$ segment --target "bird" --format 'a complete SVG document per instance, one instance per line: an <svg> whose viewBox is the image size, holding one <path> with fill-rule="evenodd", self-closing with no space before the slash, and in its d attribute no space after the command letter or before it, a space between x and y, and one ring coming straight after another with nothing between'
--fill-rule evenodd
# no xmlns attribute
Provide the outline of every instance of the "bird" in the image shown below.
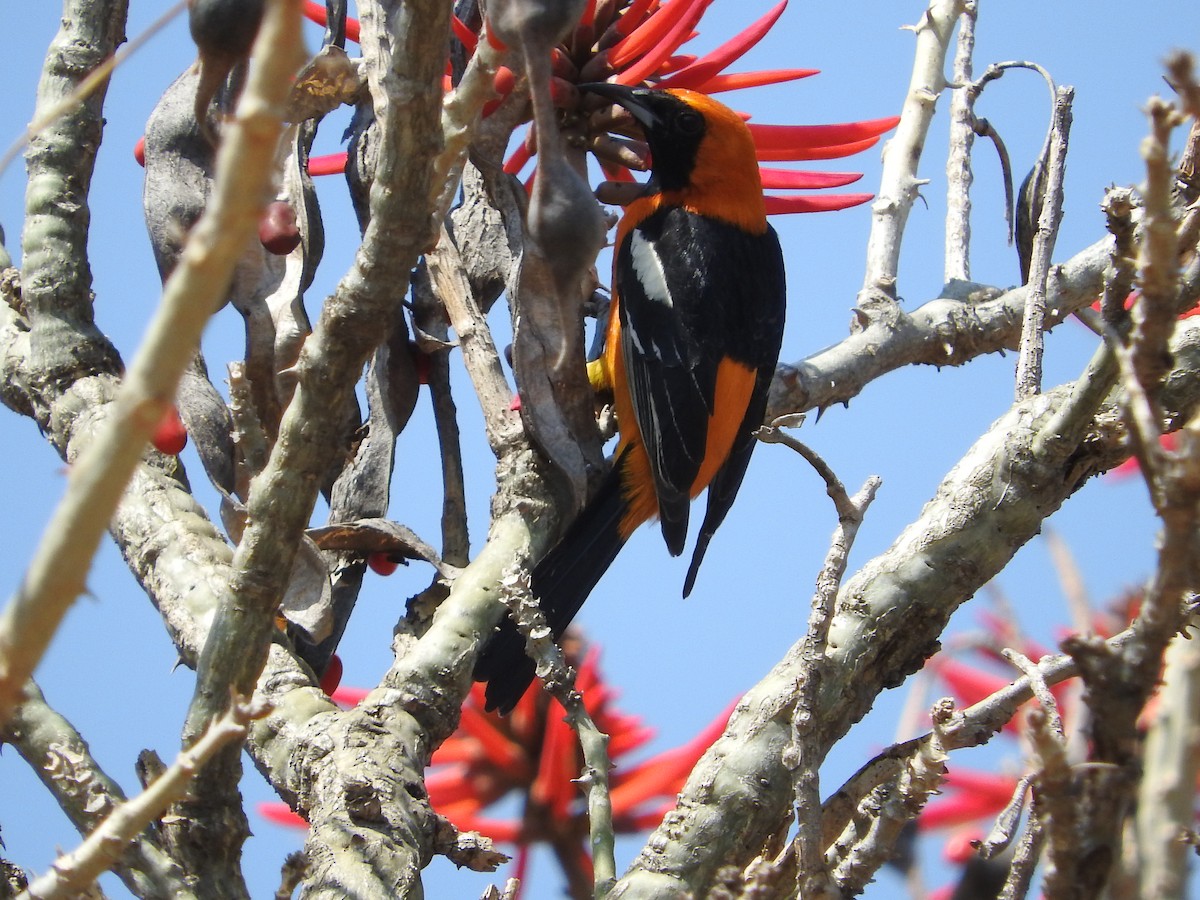
<svg viewBox="0 0 1200 900"><path fill-rule="evenodd" d="M603 83L579 86L626 109L640 125L650 150L650 178L618 222L614 246L613 295L603 356L588 367L594 387L611 389L619 436L610 471L561 539L531 571L531 588L555 638L560 637L631 534L642 524L657 518L669 553L677 557L685 551L691 501L707 489L707 504L682 592L688 597L710 541L734 502L756 442L754 431L762 424L784 329L786 295L783 254L776 233L768 222L753 138L740 115L707 95L682 89L655 89ZM514 623L507 616L487 640L474 669L475 680L486 681L485 708L510 712L534 678L535 666Z"/></svg>

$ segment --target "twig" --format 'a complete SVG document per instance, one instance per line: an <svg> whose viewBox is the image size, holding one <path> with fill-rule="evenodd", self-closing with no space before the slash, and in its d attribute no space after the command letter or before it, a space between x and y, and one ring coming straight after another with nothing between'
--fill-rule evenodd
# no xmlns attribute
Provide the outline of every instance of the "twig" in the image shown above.
<svg viewBox="0 0 1200 900"><path fill-rule="evenodd" d="M1109 265L1105 273L1101 301L1103 327L1097 326L1097 332L1103 335L1108 328L1107 340L1099 346L1082 374L1072 387L1071 396L1039 436L1039 450L1070 453L1091 425L1094 414L1116 383L1119 370L1110 342L1120 339L1127 332L1128 314L1125 308L1125 300L1132 288L1136 273L1134 263L1136 235L1132 220L1133 194L1128 188L1114 188L1108 191L1102 204L1108 229L1114 238ZM1091 310L1080 310L1077 315Z"/></svg>
<svg viewBox="0 0 1200 900"><path fill-rule="evenodd" d="M447 351L429 355L429 382L443 475L443 505L441 519L443 560L462 568L470 561L469 525L466 506L466 495L459 424L451 386L449 356Z"/></svg>
<svg viewBox="0 0 1200 900"><path fill-rule="evenodd" d="M1066 601L1072 626L1077 632L1086 633L1092 630L1092 607L1082 572L1075 557L1067 543L1055 529L1045 529L1044 538L1055 570Z"/></svg>
<svg viewBox="0 0 1200 900"><path fill-rule="evenodd" d="M541 612L537 599L530 593L527 569L510 569L501 580L502 599L508 604L513 620L525 638L527 650L537 663L537 675L566 712L566 720L579 737L583 758L583 771L578 781L586 791L594 872L593 879L595 896L602 899L616 882L615 843L608 773L612 766L607 749L609 736L600 732L584 705L582 696L575 688L575 672L566 662L561 650L555 642Z"/></svg>
<svg viewBox="0 0 1200 900"><path fill-rule="evenodd" d="M1136 196L1130 188L1111 187L1106 193L1101 205L1106 217L1106 227L1114 237L1114 245L1109 269L1105 276L1103 293L1101 297L1101 314L1106 327L1113 330L1114 335L1124 336L1128 333L1129 317L1126 301L1134 285L1137 273L1136 263L1137 249L1133 212L1136 206Z"/></svg>
<svg viewBox="0 0 1200 900"><path fill-rule="evenodd" d="M1139 817L1139 846L1143 851L1143 889L1153 891L1149 896L1184 897L1190 851L1180 837L1194 826L1195 783L1200 762L1200 733L1195 726L1196 711L1200 704L1200 640L1178 635L1167 649L1163 683L1158 692L1158 710L1149 727L1142 756L1143 771L1138 797L1138 804L1149 804L1153 816Z"/></svg>
<svg viewBox="0 0 1200 900"><path fill-rule="evenodd" d="M1031 709L1026 718L1030 743L1039 769L1034 784L1034 802L1033 809L1047 842L1047 865L1045 890L1050 897L1066 896L1073 885L1073 867L1067 863L1078 840L1076 825L1078 818L1072 787L1072 772L1067 760L1060 722L1053 708L1042 707Z"/></svg>
<svg viewBox="0 0 1200 900"><path fill-rule="evenodd" d="M986 353L1019 347L1021 318L1030 287L1024 286L1002 293L986 288L964 299L939 297L892 321L876 318L837 344L796 362L778 366L766 417L768 422L781 415L828 407L855 398L872 380L897 368L914 363L955 367ZM1091 304L1102 289L1112 243L1108 237L1081 251L1066 263L1052 268L1047 292L1048 328L1080 308ZM1191 285L1199 293L1200 285Z"/></svg>
<svg viewBox="0 0 1200 900"><path fill-rule="evenodd" d="M978 5L976 0L966 0L959 18L958 34L952 74L955 87L951 94L949 151L946 165L947 181L947 207L945 245L944 280L947 284L954 280L968 281L970 277L971 200L970 192L973 181L971 155L975 133L972 125L974 97L965 87L971 79Z"/></svg>
<svg viewBox="0 0 1200 900"><path fill-rule="evenodd" d="M1167 70L1167 81L1179 95L1183 111L1188 116L1194 120L1200 120L1200 83L1196 82L1195 61L1190 53L1176 50L1169 54L1165 62Z"/></svg>
<svg viewBox="0 0 1200 900"><path fill-rule="evenodd" d="M1040 667L1023 654L1011 648L1002 649L1002 655L1022 673L1029 681L1034 697L1041 705L1046 718L1046 726L1051 734L1061 741L1064 736L1062 721L1057 708L1057 703L1042 676Z"/></svg>
<svg viewBox="0 0 1200 900"><path fill-rule="evenodd" d="M1045 838L1044 831L1039 821L1031 819L1017 847L1006 881L997 900L1023 900L1028 893Z"/></svg>
<svg viewBox="0 0 1200 900"><path fill-rule="evenodd" d="M1171 200L1174 178L1169 151L1170 134L1182 120L1174 107L1158 98L1153 98L1148 105L1152 133L1143 141L1141 150L1147 172L1143 197L1144 201L1143 232L1138 263L1141 276L1141 297L1134 309L1133 368L1143 388L1152 401L1156 395L1159 382L1170 365L1167 342L1174 327L1178 294L1178 224Z"/></svg>
<svg viewBox="0 0 1200 900"><path fill-rule="evenodd" d="M291 900L297 886L303 881L308 869L308 860L303 851L296 851L287 855L281 868L281 877L280 886L275 893L275 900Z"/></svg>
<svg viewBox="0 0 1200 900"><path fill-rule="evenodd" d="M855 896L863 891L875 873L893 854L896 842L902 830L915 819L930 796L940 787L945 771L946 752L941 740L943 728L954 719L953 707L937 704L932 711L934 728L929 741L924 743L906 762L892 789L881 789L876 792L877 799L868 832L844 851L839 859L831 860L835 880L846 896Z"/></svg>
<svg viewBox="0 0 1200 900"><path fill-rule="evenodd" d="M48 705L38 687L31 681L26 687L23 701L14 712L6 728L0 731L0 740L11 745L31 767L79 832L85 836L98 827L112 810L127 801L119 785L111 779L92 755L86 742L70 722ZM196 895L186 884L180 867L149 833L138 833L121 852L113 867L114 872L136 896L170 897L186 900Z"/></svg>
<svg viewBox="0 0 1200 900"><path fill-rule="evenodd" d="M450 378L449 350L452 346L449 331L449 305L438 301L427 264L419 267L413 280L413 323L418 350L426 358L429 371L428 378L443 474L442 539L442 556L448 563L461 567L468 563L470 549L459 423ZM464 310L472 313L472 328L477 328L481 317L474 301L468 304L457 298L453 301L462 308L458 314L461 320ZM499 364L486 353L488 345L495 354L495 347L489 343L481 349L486 372L490 373ZM444 233L438 247L447 252L453 244L453 238ZM451 284L461 284L456 278ZM469 291L469 284L462 287Z"/></svg>
<svg viewBox="0 0 1200 900"><path fill-rule="evenodd" d="M838 524L816 583L807 632L800 650L803 662L798 675L795 706L791 720L791 742L784 752L784 764L791 771L795 796L795 812L798 828L794 841L798 894L805 897L836 896L820 840L821 813L819 769L824 760L824 753L812 727L817 701L825 676L828 635L839 588L845 572L849 552L868 508L882 482L878 477L872 476L852 499L848 496L843 485L823 459L805 445L774 427L764 427L756 433L762 442L783 444L803 456L823 478L838 515Z"/></svg>
<svg viewBox="0 0 1200 900"><path fill-rule="evenodd" d="M434 220L440 223L445 217L455 197L467 158L470 142L485 104L495 97L494 77L507 51L497 49L497 44L485 20L476 47L456 88L444 98L441 118L444 146L435 163L436 177L433 182L438 191L434 205Z"/></svg>
<svg viewBox="0 0 1200 900"><path fill-rule="evenodd" d="M483 409L486 433L493 452L497 453L520 432L520 417L510 408L513 392L505 377L498 352L485 316L473 295L456 246L448 235L444 233L436 248L426 254L431 284L435 294L445 307L463 354L464 363Z"/></svg>
<svg viewBox="0 0 1200 900"><path fill-rule="evenodd" d="M997 816L996 820L988 834L977 846L978 853L985 859L989 859L1004 851L1010 844L1015 833L1025 806L1026 795L1033 779L1033 774L1027 774L1018 780L1010 800Z"/></svg>
<svg viewBox="0 0 1200 900"><path fill-rule="evenodd" d="M905 763L935 736L931 733L891 746L866 763L826 801L822 823L824 843L831 843L846 825L857 804L872 790L899 777ZM1034 695L1029 678L1024 676L965 710L957 711L952 720L947 722L939 739L947 752L982 745L1002 729L1022 705ZM1060 683L1078 674L1078 665L1072 657L1062 654L1045 656L1036 665L1043 683L1048 685ZM1139 640L1139 627L1132 626L1108 640L1105 645L1114 652L1119 652Z"/></svg>
<svg viewBox="0 0 1200 900"><path fill-rule="evenodd" d="M249 721L267 715L267 707L249 705L244 698L234 698L227 713L213 724L194 746L179 755L173 765L138 796L117 807L76 850L56 860L51 869L33 882L17 900L64 898L75 897L111 866L129 844L172 803L184 795L198 770L221 748L244 738Z"/></svg>
<svg viewBox="0 0 1200 900"><path fill-rule="evenodd" d="M1071 121L1071 107L1075 89L1064 85L1056 89L1054 109L1046 170L1046 186L1034 241L1028 282L1031 287L1024 312L1020 356L1018 361L1015 396L1019 401L1041 391L1043 340L1045 328L1047 281L1052 253L1061 218L1065 161Z"/></svg>
<svg viewBox="0 0 1200 900"><path fill-rule="evenodd" d="M896 302L900 247L908 215L923 182L917 179L916 172L938 96L946 86L943 71L951 33L964 8L965 0L931 0L919 23L911 28L917 36L913 69L899 124L894 135L884 147L880 187L872 207L872 225L867 248L865 274L857 305L862 314L869 317L873 306Z"/></svg>

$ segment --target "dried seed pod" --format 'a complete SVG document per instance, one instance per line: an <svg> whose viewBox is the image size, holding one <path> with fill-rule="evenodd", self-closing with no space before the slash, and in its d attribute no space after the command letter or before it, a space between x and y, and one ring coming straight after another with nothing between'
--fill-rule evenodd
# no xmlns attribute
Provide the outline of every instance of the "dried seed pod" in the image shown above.
<svg viewBox="0 0 1200 900"><path fill-rule="evenodd" d="M189 23L191 35L198 49L200 74L195 103L195 116L202 133L215 145L216 140L208 124L207 117L209 105L225 79L236 65L247 58L261 23L264 7L264 0L189 0Z"/></svg>

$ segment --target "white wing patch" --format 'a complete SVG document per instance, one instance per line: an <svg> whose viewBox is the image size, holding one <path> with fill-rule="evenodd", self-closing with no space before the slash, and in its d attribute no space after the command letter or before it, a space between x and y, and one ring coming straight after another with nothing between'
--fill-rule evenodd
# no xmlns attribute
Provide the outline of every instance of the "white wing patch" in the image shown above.
<svg viewBox="0 0 1200 900"><path fill-rule="evenodd" d="M670 308L673 304L661 259L653 242L645 238L640 230L636 229L631 233L630 252L635 274L648 299Z"/></svg>

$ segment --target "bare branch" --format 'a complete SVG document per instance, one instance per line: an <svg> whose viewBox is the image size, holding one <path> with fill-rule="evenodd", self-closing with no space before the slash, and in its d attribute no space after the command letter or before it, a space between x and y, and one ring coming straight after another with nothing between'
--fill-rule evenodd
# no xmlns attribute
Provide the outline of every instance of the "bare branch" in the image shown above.
<svg viewBox="0 0 1200 900"><path fill-rule="evenodd" d="M1200 641L1181 634L1174 639L1168 649L1157 711L1146 734L1142 776L1138 794L1138 805L1149 804L1154 814L1139 817L1139 856L1142 862L1142 886L1160 897L1180 897L1185 895L1190 851L1182 836L1194 827L1195 786L1200 760L1200 734L1195 727L1195 712L1200 701Z"/></svg>
<svg viewBox="0 0 1200 900"><path fill-rule="evenodd" d="M219 720L188 750L181 753L169 768L137 797L116 807L76 850L56 860L51 870L33 882L19 900L63 898L76 897L115 862L127 846L174 801L185 793L197 772L223 747L244 738L248 721L267 715L267 707L249 705L243 698L236 698L230 705L228 713Z"/></svg>
<svg viewBox="0 0 1200 900"><path fill-rule="evenodd" d="M69 722L47 704L39 688L32 681L26 685L23 698L6 727L0 731L0 739L11 745L31 767L82 835L92 833L115 808L127 801L120 786L106 774L92 755L85 740ZM191 898L196 895L185 882L180 866L145 832L135 836L113 861L112 870L138 896Z"/></svg>
<svg viewBox="0 0 1200 900"><path fill-rule="evenodd" d="M1045 192L1035 204L1041 209L1034 241L1028 282L1031 287L1024 310L1020 356L1017 371L1016 399L1020 400L1039 391L1041 386L1043 335L1045 329L1047 278L1062 211L1062 189L1074 91L1072 87L1058 87L1056 91L1045 173Z"/></svg>
<svg viewBox="0 0 1200 900"><path fill-rule="evenodd" d="M792 775L798 829L789 858L796 866L797 891L804 897L829 897L836 890L824 858L820 835L821 808L818 771L825 758L826 748L822 746L813 727L817 700L827 675L828 636L835 604L850 550L866 512L882 481L877 477L870 478L853 498L848 497L842 484L824 460L804 445L775 428L761 428L757 437L767 443L782 443L803 456L820 474L834 503L839 521L817 581L806 635L801 644L802 665L797 675L794 706L791 721L791 741L783 753L783 763Z"/></svg>
<svg viewBox="0 0 1200 900"><path fill-rule="evenodd" d="M1138 265L1141 276L1141 298L1134 308L1133 367L1144 390L1153 401L1159 383L1170 363L1167 345L1178 310L1177 280L1179 268L1178 223L1171 199L1174 175L1170 162L1169 140L1173 129L1182 122L1180 116L1170 104L1156 98L1149 103L1148 114L1151 120L1151 134L1142 142L1142 153L1147 169L1142 227L1145 237L1141 242Z"/></svg>
<svg viewBox="0 0 1200 900"><path fill-rule="evenodd" d="M974 136L974 96L965 87L971 79L978 8L976 0L967 0L960 15L952 78L955 86L950 99L950 128L949 149L946 167L947 179L947 210L945 238L944 283L956 280L968 281L970 277L971 200L970 191L973 181L971 155Z"/></svg>
<svg viewBox="0 0 1200 900"><path fill-rule="evenodd" d="M1030 288L1026 286L999 293L995 289L979 288L965 297L947 295L927 302L910 313L897 312L894 317L876 318L840 342L805 359L778 367L766 416L768 423L780 416L848 402L880 375L910 364L957 366L982 354L1018 348L1023 311ZM1101 291L1112 245L1111 238L1097 242L1051 270L1047 291L1047 328L1058 323L1073 312L1093 302ZM1193 296L1200 294L1200 283L1191 283L1184 289Z"/></svg>
<svg viewBox="0 0 1200 900"><path fill-rule="evenodd" d="M578 737L583 755L583 771L578 781L583 787L587 797L590 844L593 855L595 897L605 897L616 880L615 845L608 774L612 765L607 749L609 736L600 732L584 705L582 696L575 688L575 672L567 663L542 614L538 600L530 592L527 571L509 570L501 583L502 593L515 623L526 641L526 648L537 664L537 675L566 712L566 720Z"/></svg>
<svg viewBox="0 0 1200 900"><path fill-rule="evenodd" d="M866 272L857 307L866 313L873 305L896 300L898 266L901 242L908 215L922 182L917 179L916 171L938 96L946 86L943 71L951 33L964 8L965 0L931 0L919 23L911 29L917 34L917 45L911 79L896 132L884 147L881 183L872 207L872 227L867 247Z"/></svg>

